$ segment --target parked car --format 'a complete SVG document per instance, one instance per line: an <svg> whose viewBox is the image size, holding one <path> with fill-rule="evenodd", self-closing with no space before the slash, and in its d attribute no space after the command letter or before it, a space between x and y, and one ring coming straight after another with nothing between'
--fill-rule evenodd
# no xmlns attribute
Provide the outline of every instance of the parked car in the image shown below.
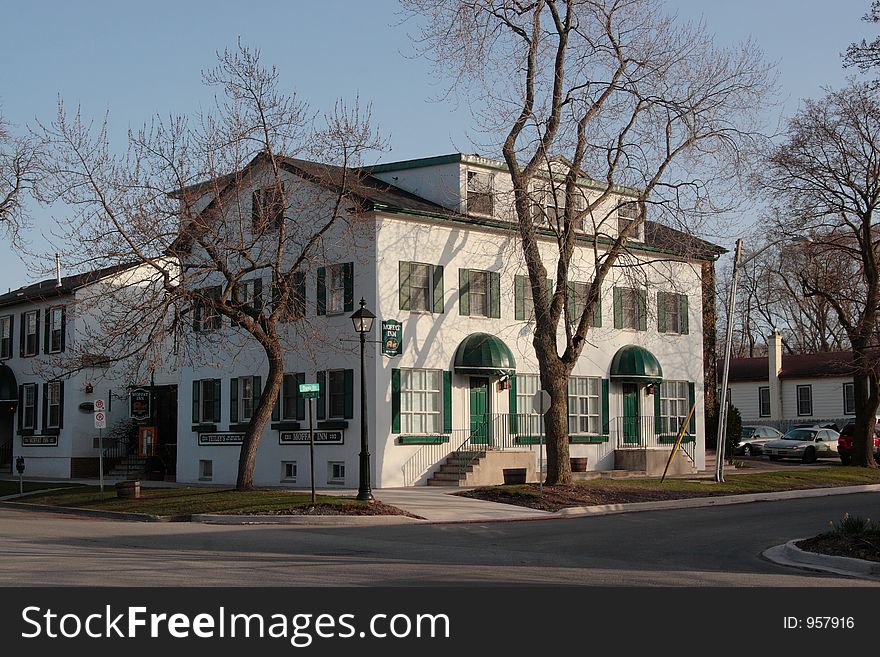
<svg viewBox="0 0 880 657"><path fill-rule="evenodd" d="M838 438L838 444L837 449L842 464L847 466L851 462L855 427L855 422L849 422L842 430ZM880 464L880 422L875 426L874 445L874 458Z"/></svg>
<svg viewBox="0 0 880 657"><path fill-rule="evenodd" d="M776 461L782 458L797 458L806 463L814 462L818 458L838 458L837 441L839 434L833 430L815 426L807 428L796 428L789 431L780 439L767 442L763 447L764 453L768 455L771 461Z"/></svg>
<svg viewBox="0 0 880 657"><path fill-rule="evenodd" d="M742 426L740 438L735 448L734 454L749 456L762 454L764 444L771 440L782 438L783 434L775 428L768 426L759 425L757 426Z"/></svg>

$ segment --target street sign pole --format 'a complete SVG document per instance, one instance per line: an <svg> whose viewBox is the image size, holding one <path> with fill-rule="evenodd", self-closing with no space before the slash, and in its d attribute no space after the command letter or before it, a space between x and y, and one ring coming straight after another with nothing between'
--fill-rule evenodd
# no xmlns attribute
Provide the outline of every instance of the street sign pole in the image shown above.
<svg viewBox="0 0 880 657"><path fill-rule="evenodd" d="M106 428L106 406L103 399L96 399L94 403L94 421L95 427L98 431L99 455L99 475L100 497L102 501L104 498L104 448L102 434L102 429Z"/></svg>
<svg viewBox="0 0 880 657"><path fill-rule="evenodd" d="M104 498L104 480L103 455L104 451L103 446L102 434L102 430L98 428L99 458L99 476L100 492L100 496L103 501Z"/></svg>
<svg viewBox="0 0 880 657"><path fill-rule="evenodd" d="M541 496L543 496L543 481L544 459L544 443L546 439L546 429L543 417L545 412L545 408L549 408L551 401L549 393L542 389L536 392L532 397L532 410L540 412L542 428L539 443L539 491Z"/></svg>
<svg viewBox="0 0 880 657"><path fill-rule="evenodd" d="M311 494L311 503L314 507L316 503L316 492L314 470L314 426L313 419L314 415L313 410L315 403L315 398L313 397L309 399L309 434L310 456L310 472Z"/></svg>

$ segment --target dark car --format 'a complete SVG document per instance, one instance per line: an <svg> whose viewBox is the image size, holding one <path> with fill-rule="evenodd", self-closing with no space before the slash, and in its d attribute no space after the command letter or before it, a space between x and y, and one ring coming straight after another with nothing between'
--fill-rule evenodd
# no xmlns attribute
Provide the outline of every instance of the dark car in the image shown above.
<svg viewBox="0 0 880 657"><path fill-rule="evenodd" d="M855 429L855 422L850 422L843 428L838 439L838 453L842 464L847 465L851 462L853 446L853 441ZM880 462L880 422L875 426L874 447L874 457L876 461Z"/></svg>

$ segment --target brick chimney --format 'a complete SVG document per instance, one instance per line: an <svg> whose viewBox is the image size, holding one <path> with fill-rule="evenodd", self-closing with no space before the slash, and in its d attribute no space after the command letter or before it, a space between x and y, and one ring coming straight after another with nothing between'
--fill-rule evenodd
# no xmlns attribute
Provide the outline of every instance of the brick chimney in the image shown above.
<svg viewBox="0 0 880 657"><path fill-rule="evenodd" d="M775 421L782 420L782 407L781 384L779 376L782 370L782 340L780 332L775 329L768 339L768 373L770 404L770 419Z"/></svg>

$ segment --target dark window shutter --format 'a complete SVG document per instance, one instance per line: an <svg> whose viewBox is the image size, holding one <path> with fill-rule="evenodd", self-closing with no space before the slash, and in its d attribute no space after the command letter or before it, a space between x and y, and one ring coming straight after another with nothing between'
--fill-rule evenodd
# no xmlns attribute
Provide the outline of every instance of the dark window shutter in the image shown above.
<svg viewBox="0 0 880 657"><path fill-rule="evenodd" d="M691 408L694 408L696 398L695 397L695 382L688 382L688 386L689 402ZM691 435L695 435L696 431L696 411L691 415L691 419L689 425L688 430Z"/></svg>
<svg viewBox="0 0 880 657"><path fill-rule="evenodd" d="M515 320L525 320L524 303L525 276L517 275L515 277Z"/></svg>
<svg viewBox="0 0 880 657"><path fill-rule="evenodd" d="M410 262L400 261L399 264L399 306L400 310L411 310L411 305L410 272L411 271Z"/></svg>
<svg viewBox="0 0 880 657"><path fill-rule="evenodd" d="M391 400L392 422L391 433L400 434L401 428L400 409L401 405L400 376L400 369L391 369Z"/></svg>
<svg viewBox="0 0 880 657"><path fill-rule="evenodd" d="M35 324L37 333L35 337L35 346L34 353L35 355L39 354L39 335L40 313L39 308L36 312L36 319Z"/></svg>
<svg viewBox="0 0 880 657"><path fill-rule="evenodd" d="M657 296L657 306L658 328L658 332L662 333L666 332L667 327L666 316L665 297L665 293L661 291L658 291Z"/></svg>
<svg viewBox="0 0 880 657"><path fill-rule="evenodd" d="M62 306L61 311L61 326L60 349L62 352L65 350L66 344L66 307Z"/></svg>
<svg viewBox="0 0 880 657"><path fill-rule="evenodd" d="M281 417L281 407L283 399L286 399L285 394L292 382L292 377L289 375L283 375L282 380L282 387L274 403L271 417L271 421L276 422L280 421Z"/></svg>
<svg viewBox="0 0 880 657"><path fill-rule="evenodd" d="M20 357L23 357L25 352L25 342L26 324L27 326L26 317L26 313L21 313L20 340Z"/></svg>
<svg viewBox="0 0 880 657"><path fill-rule="evenodd" d="M596 304L594 308L593 314L593 318L592 327L602 327L602 300L601 289L600 289L596 300Z"/></svg>
<svg viewBox="0 0 880 657"><path fill-rule="evenodd" d="M201 329L201 320L203 315L204 309L203 302L196 300L193 303L193 313L192 328L194 332L199 332Z"/></svg>
<svg viewBox="0 0 880 657"><path fill-rule="evenodd" d="M681 334L685 335L689 333L689 310L688 295L679 295L680 330Z"/></svg>
<svg viewBox="0 0 880 657"><path fill-rule="evenodd" d="M448 371L443 371L443 429L444 433L451 433L453 421L452 400L452 372Z"/></svg>
<svg viewBox="0 0 880 657"><path fill-rule="evenodd" d="M230 378L230 423L238 423L239 419L238 414L239 401L238 384L238 378Z"/></svg>
<svg viewBox="0 0 880 657"><path fill-rule="evenodd" d="M647 290L638 290L638 296L639 328L640 331L647 331Z"/></svg>
<svg viewBox="0 0 880 657"><path fill-rule="evenodd" d="M344 307L345 311L349 312L353 311L354 306L353 277L353 270L354 264L353 262L343 263L344 291Z"/></svg>
<svg viewBox="0 0 880 657"><path fill-rule="evenodd" d="M512 434L518 434L518 424L517 391L517 384L516 375L511 375L509 393L509 432Z"/></svg>
<svg viewBox="0 0 880 657"><path fill-rule="evenodd" d="M317 272L317 297L316 301L317 305L317 315L326 315L326 267L320 267Z"/></svg>
<svg viewBox="0 0 880 657"><path fill-rule="evenodd" d="M297 373L295 376L296 387L294 393L296 404L296 420L305 420L305 410L306 398L299 393L299 384L305 383L305 373Z"/></svg>
<svg viewBox="0 0 880 657"><path fill-rule="evenodd" d="M353 405L354 397L353 382L354 378L352 369L346 369L344 372L344 417L348 419L353 418Z"/></svg>
<svg viewBox="0 0 880 657"><path fill-rule="evenodd" d="M13 345L14 345L15 324L14 320L15 316L11 314L9 317L9 337L8 358L12 358L13 353L14 349Z"/></svg>
<svg viewBox="0 0 880 657"><path fill-rule="evenodd" d="M601 417L602 435L609 436L610 415L609 392L609 379L602 379L601 386L601 411L602 415Z"/></svg>
<svg viewBox="0 0 880 657"><path fill-rule="evenodd" d="M306 293L305 274L302 272L295 272L292 279L293 287L293 298L292 307L295 317L300 318L305 316L306 302Z"/></svg>
<svg viewBox="0 0 880 657"><path fill-rule="evenodd" d="M261 278L254 279L254 297L253 304L255 309L259 311L263 308L262 292L263 282Z"/></svg>
<svg viewBox="0 0 880 657"><path fill-rule="evenodd" d="M326 389L326 374L323 370L316 373L316 381L319 386L319 396L317 399L317 419L322 420L326 418L326 404L328 396Z"/></svg>
<svg viewBox="0 0 880 657"><path fill-rule="evenodd" d="M52 315L51 309L47 309L47 310L44 316L44 347L43 354L49 354L50 350L51 315Z"/></svg>
<svg viewBox="0 0 880 657"><path fill-rule="evenodd" d="M200 423L200 381L194 380L192 383L192 423L196 424Z"/></svg>
<svg viewBox="0 0 880 657"><path fill-rule="evenodd" d="M623 329L623 316L622 293L622 289L614 286L613 293L613 306L614 328L619 329Z"/></svg>
<svg viewBox="0 0 880 657"><path fill-rule="evenodd" d="M659 435L663 432L663 426L661 414L661 384L656 382L654 389L654 404L655 426L655 433Z"/></svg>
<svg viewBox="0 0 880 657"><path fill-rule="evenodd" d="M261 380L261 376L257 375L252 377L252 417L260 400L262 395Z"/></svg>
<svg viewBox="0 0 880 657"><path fill-rule="evenodd" d="M252 192L252 223L255 228L259 226L261 222L261 194L260 190Z"/></svg>
<svg viewBox="0 0 880 657"><path fill-rule="evenodd" d="M433 313L444 313L444 299L443 266L441 265L435 265L433 268Z"/></svg>
<svg viewBox="0 0 880 657"><path fill-rule="evenodd" d="M49 419L48 414L48 383L43 383L42 388L42 411L41 426L43 429L47 428Z"/></svg>
<svg viewBox="0 0 880 657"><path fill-rule="evenodd" d="M501 315L500 281L500 273L496 272L489 272L488 276L489 280L490 310L489 316L492 318L500 318Z"/></svg>
<svg viewBox="0 0 880 657"><path fill-rule="evenodd" d="M213 421L217 423L221 422L221 418L222 402L221 397L222 391L220 378L213 380L214 392L214 397L215 401L214 406L214 414Z"/></svg>
<svg viewBox="0 0 880 657"><path fill-rule="evenodd" d="M18 389L18 405L17 409L18 423L18 431L21 431L23 428L24 406L24 386L19 384Z"/></svg>
<svg viewBox="0 0 880 657"><path fill-rule="evenodd" d="M58 424L59 429L63 428L64 406L64 384L63 380L58 382L59 388L59 401Z"/></svg>
<svg viewBox="0 0 880 657"><path fill-rule="evenodd" d="M469 301L469 293L470 271L469 269L463 269L459 268L459 313L463 316L470 316Z"/></svg>

